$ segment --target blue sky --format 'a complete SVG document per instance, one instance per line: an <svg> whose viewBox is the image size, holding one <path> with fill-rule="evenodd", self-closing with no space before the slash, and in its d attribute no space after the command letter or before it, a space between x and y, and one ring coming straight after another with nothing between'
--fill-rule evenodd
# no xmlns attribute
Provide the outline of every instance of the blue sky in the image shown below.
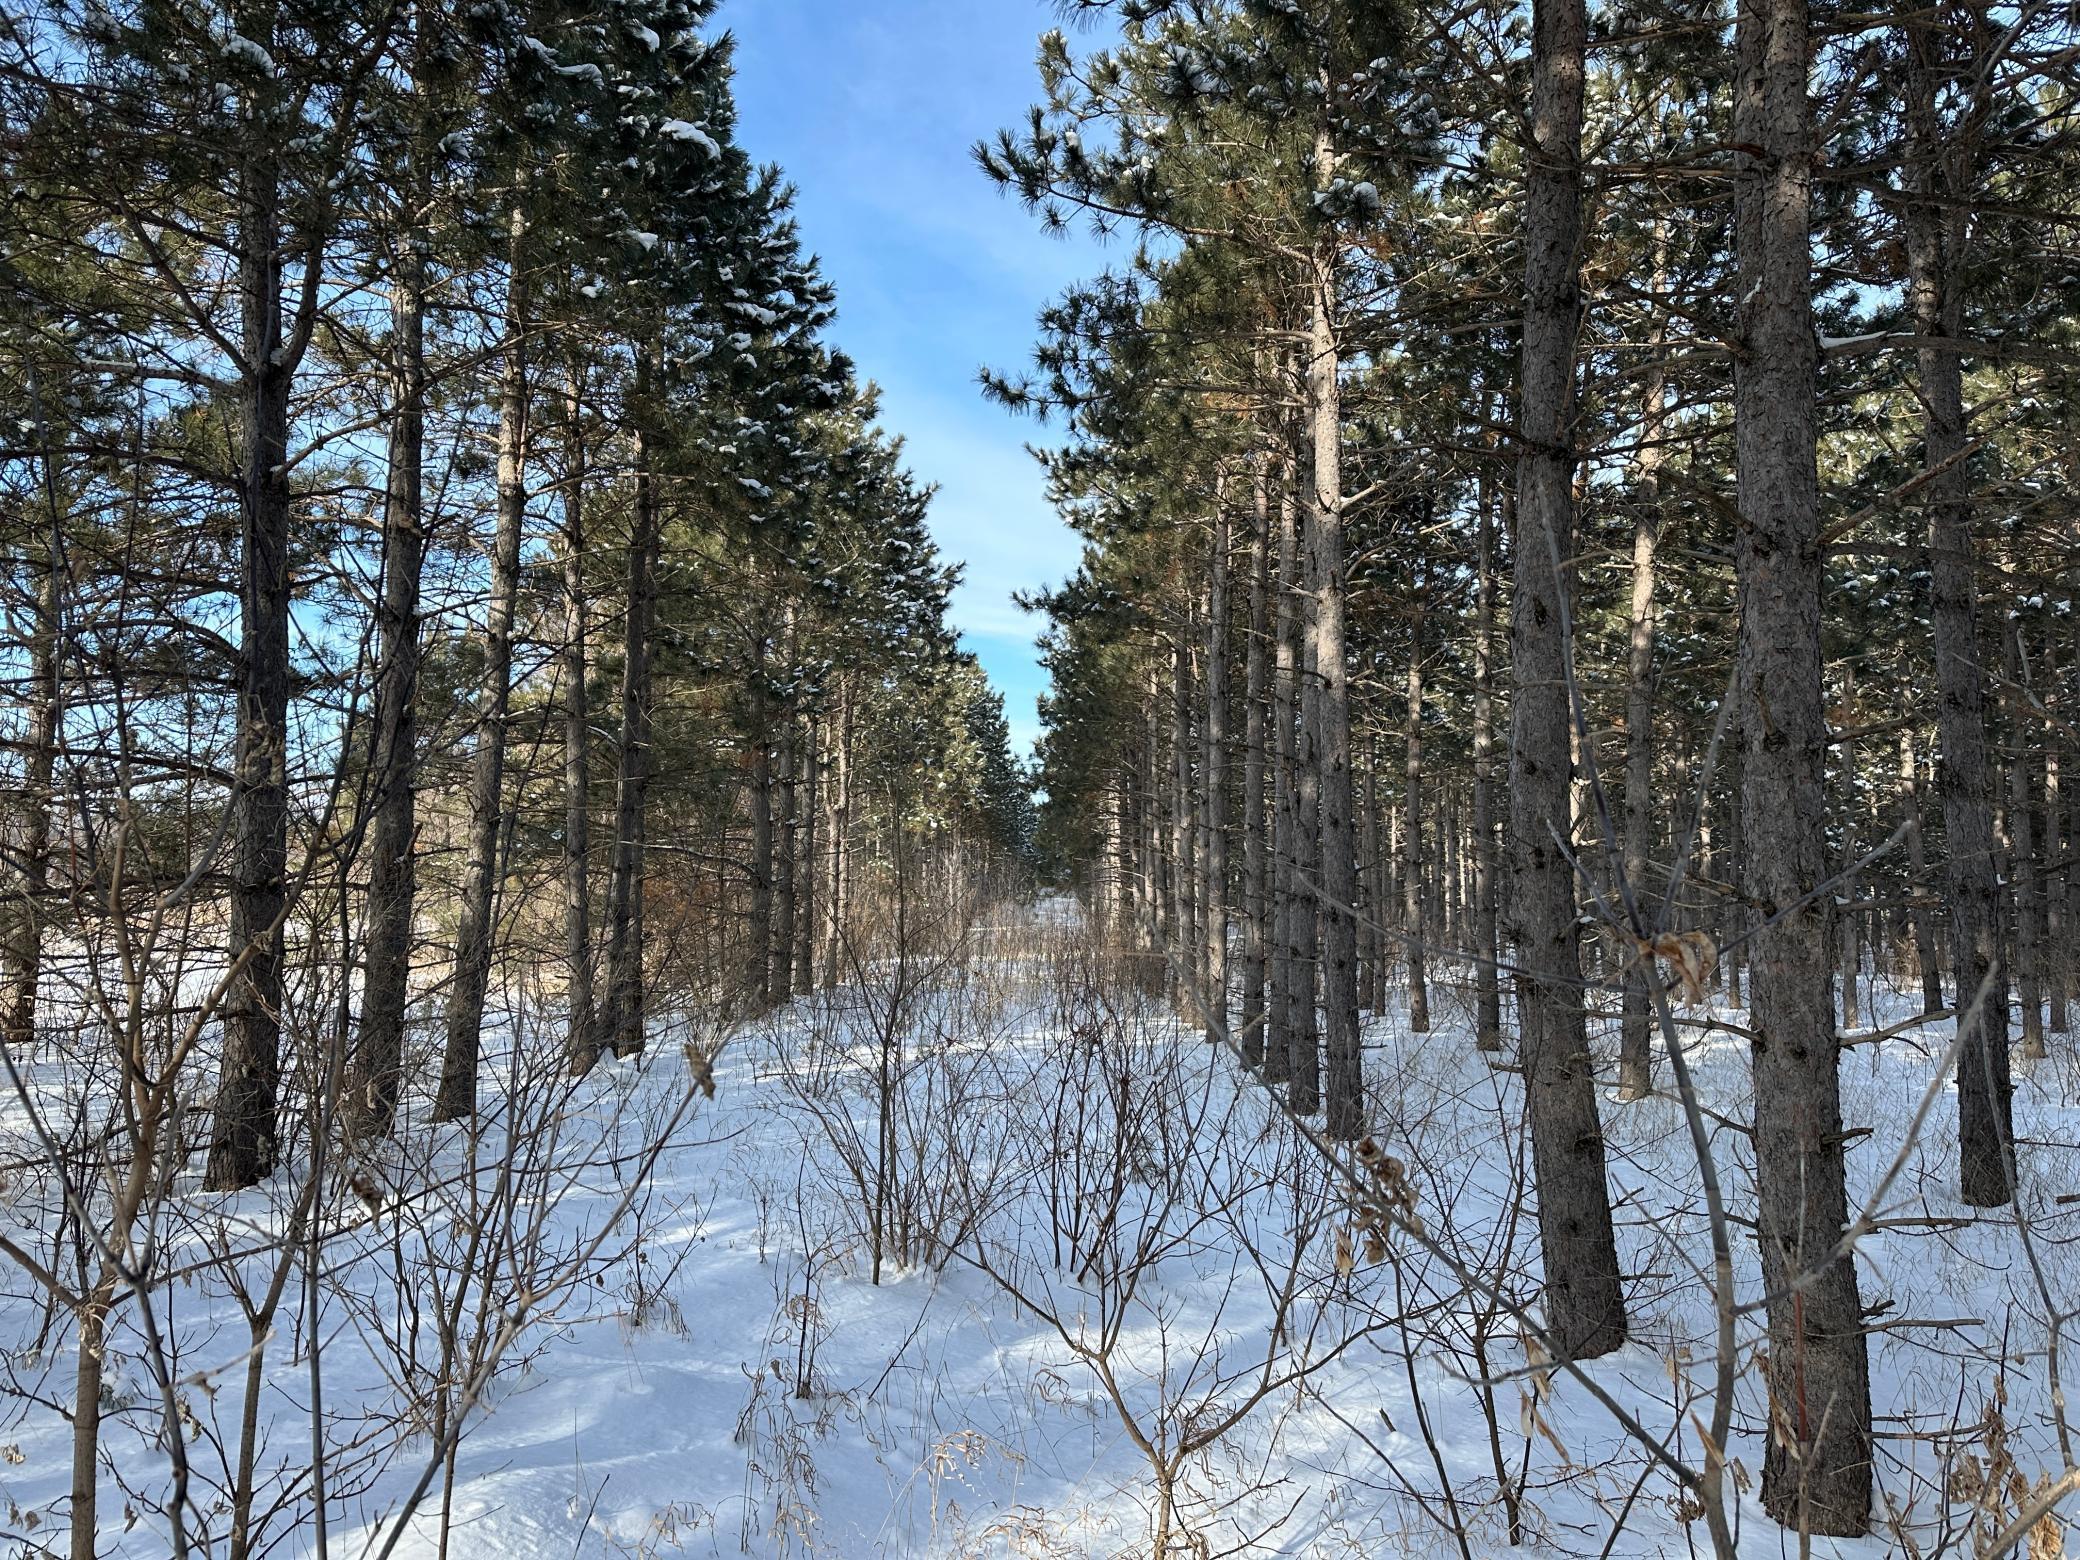
<svg viewBox="0 0 2080 1560"><path fill-rule="evenodd" d="M1106 256L1087 239L1049 239L1019 204L991 187L969 158L971 144L1021 119L1039 91L1033 63L1039 34L1057 22L1051 0L729 0L717 20L738 38L739 141L755 159L779 162L798 186L802 233L838 290L839 318L831 336L885 392L883 421L906 439L908 461L920 478L939 485L931 526L944 554L966 568L953 620L1004 695L1016 747L1025 748L1038 732L1035 701L1045 687L1033 642L1043 623L1018 612L1009 593L1060 580L1075 566L1079 545L1044 502L1039 471L1023 447L1046 430L982 401L974 379L979 366L1019 369L1030 356L1035 311L1070 282L1103 266Z"/></svg>

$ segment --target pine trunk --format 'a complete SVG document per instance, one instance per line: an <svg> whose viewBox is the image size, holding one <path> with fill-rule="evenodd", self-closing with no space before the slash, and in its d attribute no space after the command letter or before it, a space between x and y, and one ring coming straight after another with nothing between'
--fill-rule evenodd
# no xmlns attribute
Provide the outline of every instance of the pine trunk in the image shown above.
<svg viewBox="0 0 2080 1560"><path fill-rule="evenodd" d="M604 1043L621 1059L640 1054L645 1045L646 1021L644 890L648 790L654 767L653 655L661 529L649 434L639 425L635 442L635 491L627 556L626 605L616 792L616 821L608 894L607 995L602 1023ZM650 346L639 353L638 403L646 412L654 373Z"/></svg>
<svg viewBox="0 0 2080 1560"><path fill-rule="evenodd" d="M1905 828L1912 899L1909 919L1925 1013L1940 1012L1944 1003L1940 951L1932 916L1925 902L1929 889L1914 732L1911 722L1902 727L1899 744L1899 773L1902 821Z"/></svg>
<svg viewBox="0 0 2080 1560"><path fill-rule="evenodd" d="M1302 1034L1312 1030L1311 978L1306 975L1305 944L1312 920L1302 920L1304 887L1300 871L1302 807L1299 782L1301 675L1299 548L1301 519L1294 489L1294 464L1289 452L1282 464L1276 565L1270 757L1273 761L1273 875L1271 992L1268 1005L1264 1080L1271 1084L1291 1083L1302 1047Z"/></svg>
<svg viewBox="0 0 2080 1560"><path fill-rule="evenodd" d="M389 431L381 594L376 616L379 667L370 745L367 940L362 1009L349 1086L346 1118L357 1133L385 1136L392 1128L398 1099L408 1003L415 886L415 777L420 585L425 549L423 458L426 378L424 356L425 275L420 230L408 224L396 243L392 305L391 390L395 403Z"/></svg>
<svg viewBox="0 0 2080 1560"><path fill-rule="evenodd" d="M1240 1033L1244 1064L1260 1068L1266 1049L1266 998L1269 985L1268 885L1267 816L1267 728L1270 537L1270 500L1266 453L1260 449L1253 461L1253 492L1249 590L1249 624L1245 660L1246 703L1243 801L1244 897Z"/></svg>
<svg viewBox="0 0 2080 1560"><path fill-rule="evenodd" d="M1502 1051L1495 817L1492 792L1494 771L1493 650L1495 632L1494 493L1485 470L1479 479L1472 724L1473 769L1471 821L1476 1045L1481 1052L1496 1053Z"/></svg>
<svg viewBox="0 0 2080 1560"><path fill-rule="evenodd" d="M505 835L504 773L511 685L512 646L525 515L528 395L524 334L528 318L527 273L523 251L524 220L517 210L511 215L505 352L501 378L496 514L485 630L485 662L478 697L478 726L468 805L468 831L453 979L447 1007L444 1058L435 1109L436 1121L461 1120L474 1112L479 1053L491 962L501 843Z"/></svg>
<svg viewBox="0 0 2080 1560"><path fill-rule="evenodd" d="M2041 988L2042 912L2035 827L2036 802L2032 774L2037 758L2029 743L2027 727L2017 723L2007 768L2011 872L2007 875L2012 898L2013 958L2020 1019L2018 1059L2038 1062L2046 1055ZM2027 659L2019 623L2011 623L2008 636L2009 682L2020 687L2025 681Z"/></svg>
<svg viewBox="0 0 2080 1560"><path fill-rule="evenodd" d="M1573 1358L1596 1357L1620 1346L1626 1330L1592 1068L1585 1031L1574 872L1562 844L1571 838L1571 721L1564 562L1573 533L1573 382L1579 314L1580 162L1586 22L1581 0L1545 0L1535 11L1532 131L1525 214L1526 264L1513 622L1514 701L1510 790L1510 899L1534 1171L1544 1263L1546 1324L1557 1348Z"/></svg>
<svg viewBox="0 0 2080 1560"><path fill-rule="evenodd" d="M267 1177L276 1163L284 921L287 913L287 760L292 586L288 551L291 499L288 458L293 355L283 351L280 157L268 128L248 122L249 147L239 172L237 285L241 318L239 477L241 548L240 654L237 714L228 954L236 972L224 1000L224 1039L204 1187L212 1192L243 1189ZM273 46L273 27L248 35L264 49Z"/></svg>
<svg viewBox="0 0 2080 1560"><path fill-rule="evenodd" d="M801 721L798 789L799 815L795 878L795 929L793 937L794 991L802 994L814 989L814 953L818 904L817 887L822 877L818 857L823 847L820 804L822 759L819 719L812 713Z"/></svg>
<svg viewBox="0 0 2080 1560"><path fill-rule="evenodd" d="M1327 1135L1349 1141L1364 1135L1366 1115L1356 977L1356 875L1347 644L1340 354L1337 325L1339 267L1336 234L1328 228L1317 239L1313 265L1307 391L1312 457L1308 541L1310 690L1314 695L1311 764L1319 792L1319 872L1313 885L1318 899ZM1335 167L1327 130L1319 130L1315 147L1316 175L1326 189Z"/></svg>
<svg viewBox="0 0 2080 1560"><path fill-rule="evenodd" d="M1425 874L1422 819L1423 797L1422 711L1423 707L1423 605L1419 596L1412 615L1410 656L1406 679L1406 720L1404 774L1404 803L1409 821L1403 833L1403 917L1406 928L1407 996L1410 1033L1427 1033L1431 1026L1425 953L1426 929L1421 890ZM1426 583L1419 577L1417 582L1419 593Z"/></svg>
<svg viewBox="0 0 2080 1560"><path fill-rule="evenodd" d="M1917 349L1930 539L1931 615L1939 697L1940 789L1945 831L1945 897L1949 903L1959 1045L1957 1067L1961 1196L1976 1206L2000 1206L2010 1201L2013 1133L2008 1040L2008 985L2000 957L2001 891L1996 868L1992 779L1987 749L1985 691L1978 628L1969 476L1961 458L1967 438L1961 357L1940 342L1957 338L1962 328L1961 300L1953 280L1962 259L1963 214L1950 208L1952 147L1936 107L1950 65L1943 59L1942 23L1932 20L1906 27L1909 62L1906 93L1910 154L1905 222L1909 302L1917 331L1931 342Z"/></svg>
<svg viewBox="0 0 2080 1560"><path fill-rule="evenodd" d="M1172 648L1171 713L1169 740L1171 766L1169 890L1171 922L1164 949L1171 966L1173 1003L1189 1022L1205 1024L1200 1005L1200 983L1194 893L1197 871L1196 833L1192 789L1192 678L1188 628L1181 626Z"/></svg>
<svg viewBox="0 0 2080 1560"><path fill-rule="evenodd" d="M1229 522L1224 483L1218 486L1212 526L1204 681L1205 709L1201 767L1202 915L1203 977L1209 1008L1206 1018L1210 1037L1227 1037L1228 892L1227 757L1230 718L1228 564Z"/></svg>
<svg viewBox="0 0 2080 1560"><path fill-rule="evenodd" d="M1867 1351L1853 1255L1833 1253L1848 1220L1831 967L1831 907L1823 782L1828 739L1822 696L1821 607L1823 575L1816 459L1817 347L1810 302L1810 198L1814 151L1806 0L1740 0L1737 19L1736 224L1742 353L1736 359L1737 575L1745 891L1762 921L1750 938L1750 1011L1754 1042L1757 1211L1770 1340L1766 1373L1772 1422L1763 1471L1762 1503L1778 1521L1797 1532L1860 1537L1868 1529L1871 1505L1871 1419Z"/></svg>
<svg viewBox="0 0 2080 1560"><path fill-rule="evenodd" d="M771 1004L770 952L773 940L776 859L775 774L770 693L762 639L754 674L751 710L750 754L751 762L749 806L751 831L749 950L745 970L746 999L762 1007Z"/></svg>
<svg viewBox="0 0 2080 1560"><path fill-rule="evenodd" d="M52 528L39 560L23 569L37 579L27 643L29 715L21 786L20 881L15 904L6 911L4 940L0 940L0 1041L18 1061L34 1055L44 931L50 908L56 757L62 723L60 657L64 578L55 481L46 473Z"/></svg>
<svg viewBox="0 0 2080 1560"><path fill-rule="evenodd" d="M1630 895L1649 931L1659 928L1659 915L1646 890L1654 841L1654 658L1656 567L1660 527L1660 473L1666 399L1666 373L1657 366L1649 370L1644 392L1633 545L1626 700L1626 754L1623 868ZM1654 1017L1647 982L1650 974L1646 960L1630 960L1622 998L1618 1090L1620 1100L1638 1100L1650 1094ZM1650 348L1658 358L1664 348L1666 327L1656 324ZM1654 291L1665 291L1665 276L1657 263ZM1657 222L1657 262L1664 239Z"/></svg>
<svg viewBox="0 0 2080 1560"><path fill-rule="evenodd" d="M776 806L773 867L774 900L767 977L768 1000L777 1007L793 998L793 948L797 911L795 890L799 833L797 812L796 751L796 721L790 703L782 702L774 746L774 791Z"/></svg>
<svg viewBox="0 0 2080 1560"><path fill-rule="evenodd" d="M584 491L588 476L580 375L574 359L567 379L565 397L565 470L562 492L562 539L565 629L562 649L564 694L564 909L567 980L566 1048L574 1076L584 1076L596 1065L601 1044L595 998L591 919L590 852L591 813L588 612L584 562L586 547Z"/></svg>

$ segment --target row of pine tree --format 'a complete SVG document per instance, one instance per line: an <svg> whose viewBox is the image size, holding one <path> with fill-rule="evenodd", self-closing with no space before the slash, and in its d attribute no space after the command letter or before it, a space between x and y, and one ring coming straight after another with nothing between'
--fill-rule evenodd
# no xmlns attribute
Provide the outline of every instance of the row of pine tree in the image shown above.
<svg viewBox="0 0 2080 1560"><path fill-rule="evenodd" d="M1369 1131L1361 1015L1394 1007L1423 1031L1439 1005L1525 1077L1550 1345L1579 1360L1612 1351L1628 1336L1599 1112L1685 1083L1677 1040L1707 1022L1752 1044L1757 1228L1768 1295L1770 1401L1811 1406L1771 1434L1763 1501L1801 1532L1860 1535L1870 1527L1873 1447L1867 1353L1849 1217L1838 1065L1890 982L1954 1030L1961 1198L1988 1207L2014 1197L2010 1065L2066 1030L2080 914L2072 765L2077 639L2073 483L2075 25L2065 10L1947 3L1873 16L1807 0L1395 4L1388 0L1086 0L1117 23L1116 42L1042 41L1042 103L976 156L1052 230L1083 219L1126 242L1120 262L1047 308L1033 368L989 380L999 398L1067 428L1048 476L1085 549L1080 571L1048 595L1045 845L1112 921L1161 956L1181 1007L1222 1029L1287 1107L1348 1142ZM1690 1005L1716 993L1742 1021Z"/></svg>
<svg viewBox="0 0 2080 1560"><path fill-rule="evenodd" d="M834 294L800 246L780 170L757 164L735 136L729 41L705 0L70 4L13 7L0 36L6 199L0 203L0 547L7 559L5 892L0 1021L14 1054L90 1030L125 936L177 924L223 1042L217 1070L180 1025L132 1065L204 1124L205 1185L225 1191L259 1182L333 1116L358 1137L389 1134L404 1107L452 1121L476 1110L483 1051L515 982L543 975L560 992L570 1070L641 1050L660 983L753 1011L837 977L895 833L1016 857L1028 844L1026 785L996 696L946 620L953 570L925 530L929 494L877 423L877 395L827 339ZM315 966L353 973L336 1017L310 1008Z"/></svg>

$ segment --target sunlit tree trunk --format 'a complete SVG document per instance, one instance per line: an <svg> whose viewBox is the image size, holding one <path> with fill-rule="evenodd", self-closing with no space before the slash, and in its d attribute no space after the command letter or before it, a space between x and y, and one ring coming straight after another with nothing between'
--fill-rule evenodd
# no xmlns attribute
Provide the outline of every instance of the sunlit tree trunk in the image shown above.
<svg viewBox="0 0 2080 1560"><path fill-rule="evenodd" d="M1342 458L1341 348L1337 335L1339 266L1337 234L1326 226L1317 239L1313 259L1307 378L1311 471L1307 561L1310 674L1307 687L1313 696L1310 762L1319 804L1318 902L1326 1129L1331 1138L1351 1140L1364 1133L1366 1115L1356 982L1356 878L1348 655ZM1336 167L1327 128L1316 131L1315 164L1319 187L1328 189Z"/></svg>
<svg viewBox="0 0 2080 1560"><path fill-rule="evenodd" d="M479 1051L490 969L501 850L507 823L504 786L513 640L526 498L528 387L523 330L528 316L523 217L515 210L510 229L506 352L501 375L497 507L484 642L485 663L479 690L476 742L469 795L467 841L454 971L446 1014L446 1041L435 1119L456 1120L474 1111Z"/></svg>
<svg viewBox="0 0 2080 1560"><path fill-rule="evenodd" d="M595 966L591 922L591 810L588 612L585 567L585 491L588 475L580 370L573 359L565 388L565 470L562 488L562 549L564 632L561 650L564 691L564 916L567 981L566 1047L574 1075L583 1076L596 1064L601 1043L594 989Z"/></svg>
<svg viewBox="0 0 2080 1560"><path fill-rule="evenodd" d="M1245 739L1242 836L1244 853L1243 965L1240 1012L1242 1057L1247 1065L1261 1066L1266 1048L1266 998L1269 985L1269 899L1267 835L1274 825L1267 815L1267 701L1269 678L1269 636L1270 498L1267 454L1260 449L1253 458L1249 596L1249 625L1245 653Z"/></svg>
<svg viewBox="0 0 2080 1560"><path fill-rule="evenodd" d="M1204 707L1201 777L1202 978L1210 1011L1205 1015L1210 1035L1223 1036L1227 1031L1228 841L1226 802L1230 709L1228 662L1229 647L1228 554L1230 539L1225 480L1218 484L1212 521L1205 646Z"/></svg>
<svg viewBox="0 0 2080 1560"><path fill-rule="evenodd" d="M1425 949L1428 932L1422 894L1426 869L1423 822L1423 700L1424 610L1421 594L1428 582L1418 575L1418 596L1411 617L1411 639L1406 681L1404 796L1407 822L1403 835L1403 919L1407 936L1405 948L1409 1026L1411 1033L1425 1033L1431 1028Z"/></svg>
<svg viewBox="0 0 2080 1560"><path fill-rule="evenodd" d="M1493 644L1495 632L1494 493L1484 469L1477 494L1476 591L1473 654L1474 686L1472 712L1473 780L1471 818L1476 1046L1485 1053L1502 1050L1494 792Z"/></svg>

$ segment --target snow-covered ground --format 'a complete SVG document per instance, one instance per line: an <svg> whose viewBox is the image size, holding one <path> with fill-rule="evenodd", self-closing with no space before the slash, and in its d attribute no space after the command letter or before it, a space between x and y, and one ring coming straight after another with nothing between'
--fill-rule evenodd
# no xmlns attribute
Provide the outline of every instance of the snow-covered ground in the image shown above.
<svg viewBox="0 0 2080 1560"><path fill-rule="evenodd" d="M1376 1136L1407 1165L1419 1217L1450 1263L1398 1235L1383 1254L1338 1241L1353 1214L1333 1175L1226 1053L1111 981L1086 929L1060 914L1012 918L951 954L885 963L731 1037L713 1063L714 1099L697 1087L711 1037L668 1024L642 1065L608 1062L574 1091L559 1079L552 1038L521 1021L482 1137L410 1119L396 1146L351 1169L379 1205L371 1213L338 1171L324 1182L322 1282L292 1263L260 1358L258 1488L265 1553L318 1554L309 1480L313 1391L328 1452L325 1553L502 1560L535 1555L1145 1555L1160 1523L1175 1554L1492 1555L1509 1552L1512 1518L1527 1553L1646 1556L1710 1552L1676 1485L1577 1380L1537 1377L1506 1305L1535 1299L1536 1232L1526 1195L1518 1080L1472 1050L1461 996L1439 980L1437 1029L1416 1037L1393 1015L1367 1029ZM1813 1541L1816 1556L1974 1554L1965 1456L2027 1487L2066 1468L2047 1384L2045 1307L2080 1304L2080 1214L2074 1053L2063 1036L2016 1092L2030 1249L2010 1213L1975 1216L1953 1198L1954 1101L1943 1092L1860 1254L1879 1424L1882 1525L1868 1541ZM1694 1467L1711 1408L1713 1321L1700 1182L1677 1101L1604 1102L1635 1341L1588 1370L1618 1405ZM190 1520L220 1554L253 1334L227 1275L261 1301L303 1180L296 1162L251 1194L205 1197L185 1171L164 1206L154 1316L171 1354L194 1489ZM46 1326L35 1286L12 1266L0 1281L7 1401L0 1460L9 1542L34 1555L65 1526L73 1357L63 1316ZM111 1333L101 1553L168 1555L169 1458L149 1348L129 1306ZM1949 1037L1942 1024L1850 1052L1841 1077L1859 1198L1895 1160ZM1701 1030L1689 1050L1734 1211L1751 1206L1745 1041ZM534 1298L443 1477L436 1404L456 1398L523 1292ZM32 1252L52 1249L52 1178L18 1165L0 1229ZM1744 1318L1734 1480L1762 1466L1755 1316ZM1798 1554L1748 1489L1737 1512L1742 1555ZM36 1157L19 1100L5 1117L9 1159ZM1752 1240L1735 1240L1743 1295L1757 1292ZM57 1105L71 1084L31 1069L40 1100ZM467 1279L500 1252L490 1296ZM422 1478L427 1492L408 1526L397 1515ZM1909 1012L1881 990L1881 1022Z"/></svg>

